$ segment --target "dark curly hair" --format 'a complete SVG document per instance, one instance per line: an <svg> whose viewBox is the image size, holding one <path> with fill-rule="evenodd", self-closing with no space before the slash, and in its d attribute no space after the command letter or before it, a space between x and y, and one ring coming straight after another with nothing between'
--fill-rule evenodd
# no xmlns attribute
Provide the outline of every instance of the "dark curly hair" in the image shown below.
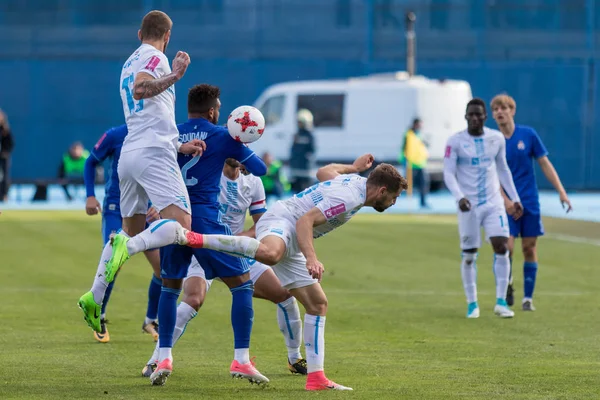
<svg viewBox="0 0 600 400"><path fill-rule="evenodd" d="M474 98L468 102L466 108L468 109L469 106L473 105L477 106L481 106L485 112L487 111L486 108L486 103L480 98Z"/></svg>
<svg viewBox="0 0 600 400"><path fill-rule="evenodd" d="M212 108L217 106L217 102L220 96L220 89L219 87L207 84L199 84L201 85L196 85L191 88L188 93L188 113L193 114L202 114L207 112Z"/></svg>

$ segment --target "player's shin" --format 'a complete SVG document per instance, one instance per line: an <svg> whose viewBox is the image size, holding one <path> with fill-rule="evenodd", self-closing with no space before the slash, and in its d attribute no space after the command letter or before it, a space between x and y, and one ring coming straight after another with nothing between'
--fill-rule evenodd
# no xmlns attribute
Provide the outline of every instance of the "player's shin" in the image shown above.
<svg viewBox="0 0 600 400"><path fill-rule="evenodd" d="M325 353L324 338L324 330L326 317L324 316L305 314L304 321L304 336L308 374L315 372L324 370L324 357Z"/></svg>
<svg viewBox="0 0 600 400"><path fill-rule="evenodd" d="M277 318L280 331L282 332L288 353L288 360L293 363L302 358L300 350L302 335L302 322L298 305L296 299L293 297L290 298L278 304L277 305Z"/></svg>
<svg viewBox="0 0 600 400"><path fill-rule="evenodd" d="M127 243L127 249L129 256L144 251L151 249L156 249L173 244L185 244L185 234L186 230L182 227L180 223L174 220L165 219L161 219L150 224L147 229L130 239Z"/></svg>
<svg viewBox="0 0 600 400"><path fill-rule="evenodd" d="M477 267L476 262L478 253L464 252L462 253L461 270L461 274L463 285L464 290L467 302L469 304L477 303Z"/></svg>
<svg viewBox="0 0 600 400"><path fill-rule="evenodd" d="M171 350L173 343L174 330L176 322L177 308L177 300L180 294L181 290L179 289L168 288L163 286L162 289L159 304L158 316L160 321L159 330L160 345L159 360L161 361L167 358L172 359Z"/></svg>
<svg viewBox="0 0 600 400"><path fill-rule="evenodd" d="M144 324L149 324L157 320L158 314L158 309L162 286L162 280L154 275L152 277L148 290L148 302L146 316Z"/></svg>
<svg viewBox="0 0 600 400"><path fill-rule="evenodd" d="M524 286L524 299L532 299L535 287L537 273L538 267L538 262L524 262L523 268Z"/></svg>
<svg viewBox="0 0 600 400"><path fill-rule="evenodd" d="M112 247L109 241L105 245L99 261L99 262L94 280L91 290L93 294L94 300L97 304L103 304L104 298L108 288L109 284L106 279L105 274L106 268L106 264L110 259L112 255Z"/></svg>
<svg viewBox="0 0 600 400"><path fill-rule="evenodd" d="M255 258L258 249L260 245L259 241L253 238L242 236L236 236L212 234L201 234L189 231L186 233L187 245L196 248L204 248L219 251L238 257L247 258Z"/></svg>
<svg viewBox="0 0 600 400"><path fill-rule="evenodd" d="M493 267L496 280L496 292L497 304L505 305L505 298L507 289L509 282L510 270L510 266L509 251L503 254L494 254L494 265Z"/></svg>
<svg viewBox="0 0 600 400"><path fill-rule="evenodd" d="M185 302L181 302L177 308L177 314L175 327L173 337L173 347L184 333L186 329L188 323L197 315L197 311L192 307Z"/></svg>
<svg viewBox="0 0 600 400"><path fill-rule="evenodd" d="M252 298L254 289L252 281L248 281L236 287L230 288L232 296L231 320L234 336L234 360L241 364L246 364L250 362L249 353L250 340L253 322L254 311L253 310Z"/></svg>

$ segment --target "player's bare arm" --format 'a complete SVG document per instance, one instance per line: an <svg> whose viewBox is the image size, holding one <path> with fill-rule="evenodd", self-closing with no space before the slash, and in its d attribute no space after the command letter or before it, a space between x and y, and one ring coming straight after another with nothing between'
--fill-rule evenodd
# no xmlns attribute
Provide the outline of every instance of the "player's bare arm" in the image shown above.
<svg viewBox="0 0 600 400"><path fill-rule="evenodd" d="M313 227L321 225L327 222L326 218L319 209L315 207L299 218L296 224L296 230L297 240L301 251L307 260L306 267L312 277L321 281L324 268L322 263L318 260L314 246L313 231Z"/></svg>
<svg viewBox="0 0 600 400"><path fill-rule="evenodd" d="M252 215L253 223L253 225L247 230L241 232L236 236L245 236L253 238L257 237L256 236L256 224L261 217L265 214L264 213L258 213L260 214L256 214Z"/></svg>
<svg viewBox="0 0 600 400"><path fill-rule="evenodd" d="M345 174L360 173L370 169L374 161L374 157L368 153L363 155L356 159L352 165L346 164L329 164L325 166L320 168L317 172L317 176L318 180L322 182L333 179L339 175Z"/></svg>
<svg viewBox="0 0 600 400"><path fill-rule="evenodd" d="M189 54L179 51L173 61L172 72L160 78L155 78L150 74L143 72L138 73L135 78L133 94L134 99L137 100L153 97L163 92L183 77L190 62Z"/></svg>
<svg viewBox="0 0 600 400"><path fill-rule="evenodd" d="M544 174L548 180L559 194L560 201L563 207L563 208L567 207L566 213L572 211L572 206L566 192L556 171L552 164L547 156L542 157L538 158L538 162Z"/></svg>
<svg viewBox="0 0 600 400"><path fill-rule="evenodd" d="M515 211L514 204L508 197L506 193L502 187L500 187L500 191L504 201L504 204L507 214L513 216Z"/></svg>

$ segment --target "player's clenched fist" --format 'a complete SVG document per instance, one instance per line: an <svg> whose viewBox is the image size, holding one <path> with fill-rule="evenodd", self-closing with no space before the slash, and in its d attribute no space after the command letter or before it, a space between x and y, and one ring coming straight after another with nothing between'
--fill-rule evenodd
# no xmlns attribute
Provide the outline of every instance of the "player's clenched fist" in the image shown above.
<svg viewBox="0 0 600 400"><path fill-rule="evenodd" d="M173 60L172 65L172 70L177 76L179 78L183 77L191 61L187 52L179 51Z"/></svg>
<svg viewBox="0 0 600 400"><path fill-rule="evenodd" d="M353 165L359 172L363 172L367 170L372 167L374 160L374 158L372 154L367 153L361 156L354 161Z"/></svg>

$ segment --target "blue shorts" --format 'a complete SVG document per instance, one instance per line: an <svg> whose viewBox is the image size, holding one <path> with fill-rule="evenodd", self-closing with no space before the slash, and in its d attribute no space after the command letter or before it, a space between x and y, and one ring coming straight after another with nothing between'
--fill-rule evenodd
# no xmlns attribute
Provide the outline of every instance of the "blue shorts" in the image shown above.
<svg viewBox="0 0 600 400"><path fill-rule="evenodd" d="M103 244L106 244L109 240L110 234L118 232L122 227L122 220L120 212L104 212L102 216L102 230Z"/></svg>
<svg viewBox="0 0 600 400"><path fill-rule="evenodd" d="M192 255L194 255L204 270L206 279L212 279L220 277L233 277L242 275L247 272L249 272L250 266L248 259L236 257L228 254L206 249L193 249L186 246L172 245L161 248L160 252L161 264L161 277L169 279L181 279L186 278ZM228 226L220 222L205 218L192 216L192 231L205 234L211 234L232 235Z"/></svg>
<svg viewBox="0 0 600 400"><path fill-rule="evenodd" d="M544 230L541 215L539 214L534 214L529 212L525 208L523 215L519 219L515 221L513 217L509 215L508 219L510 231L510 235L516 237L536 237L544 235Z"/></svg>

